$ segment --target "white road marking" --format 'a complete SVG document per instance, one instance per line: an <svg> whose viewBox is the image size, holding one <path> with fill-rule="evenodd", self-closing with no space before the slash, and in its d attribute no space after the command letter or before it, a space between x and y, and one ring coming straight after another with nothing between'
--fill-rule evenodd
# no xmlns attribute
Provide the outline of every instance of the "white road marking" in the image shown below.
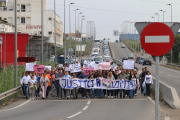
<svg viewBox="0 0 180 120"><path fill-rule="evenodd" d="M87 104L89 105L91 102L92 101L88 101Z"/></svg>
<svg viewBox="0 0 180 120"><path fill-rule="evenodd" d="M27 100L27 101L13 108L5 110L0 111L0 112L12 110L20 107L26 104L32 100Z"/></svg>
<svg viewBox="0 0 180 120"><path fill-rule="evenodd" d="M165 116L165 120L170 120L170 117L169 116Z"/></svg>
<svg viewBox="0 0 180 120"><path fill-rule="evenodd" d="M145 36L145 43L169 43L170 41L170 36Z"/></svg>
<svg viewBox="0 0 180 120"><path fill-rule="evenodd" d="M152 97L148 97L148 98L155 106L155 102L150 98Z"/></svg>
<svg viewBox="0 0 180 120"><path fill-rule="evenodd" d="M71 118L76 116L82 113L82 111L81 111L77 113L66 118Z"/></svg>
<svg viewBox="0 0 180 120"><path fill-rule="evenodd" d="M89 106L85 106L82 110L86 110Z"/></svg>

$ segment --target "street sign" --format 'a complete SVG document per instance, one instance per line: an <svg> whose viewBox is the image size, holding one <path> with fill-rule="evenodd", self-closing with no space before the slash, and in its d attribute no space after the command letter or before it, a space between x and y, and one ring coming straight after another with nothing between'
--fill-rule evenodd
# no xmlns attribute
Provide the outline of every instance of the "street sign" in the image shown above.
<svg viewBox="0 0 180 120"><path fill-rule="evenodd" d="M148 25L143 29L143 30L141 34L141 44L144 50L148 53L154 56L161 56L169 52L173 46L174 42L174 36L173 32L170 27L163 23L152 23Z"/></svg>
<svg viewBox="0 0 180 120"><path fill-rule="evenodd" d="M0 7L6 7L6 0L2 1L0 1Z"/></svg>
<svg viewBox="0 0 180 120"><path fill-rule="evenodd" d="M114 36L118 36L119 31L118 30L114 30L113 33Z"/></svg>
<svg viewBox="0 0 180 120"><path fill-rule="evenodd" d="M74 53L74 50L71 48L68 49L68 53L71 57Z"/></svg>

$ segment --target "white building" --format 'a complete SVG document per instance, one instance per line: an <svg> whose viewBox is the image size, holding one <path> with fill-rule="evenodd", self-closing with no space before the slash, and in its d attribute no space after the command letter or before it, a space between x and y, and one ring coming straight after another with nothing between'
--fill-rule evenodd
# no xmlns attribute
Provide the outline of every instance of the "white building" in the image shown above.
<svg viewBox="0 0 180 120"><path fill-rule="evenodd" d="M11 24L6 22L6 21L0 19L0 32L4 33L13 32L14 32L14 25Z"/></svg>
<svg viewBox="0 0 180 120"><path fill-rule="evenodd" d="M35 40L33 39L34 43L39 44L41 39L39 39L40 38L41 34L41 0L17 0L17 28L18 32L23 33L28 33L30 36L30 41L32 37L33 38L38 38L37 40ZM43 22L44 28L44 43L53 44L54 46L55 41L54 36L56 32L56 41L57 47L62 47L63 45L63 25L60 17L56 14L56 31L54 31L54 11L50 10L47 10L47 0L44 0L43 6L44 12L44 24ZM7 4L7 8L1 8L0 13L1 20L2 19L9 21L7 22L14 24L14 0L8 0Z"/></svg>

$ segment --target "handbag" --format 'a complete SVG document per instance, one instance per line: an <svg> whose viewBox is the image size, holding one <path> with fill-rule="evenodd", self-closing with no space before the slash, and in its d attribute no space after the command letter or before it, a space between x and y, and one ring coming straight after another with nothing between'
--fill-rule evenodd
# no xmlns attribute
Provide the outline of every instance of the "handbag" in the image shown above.
<svg viewBox="0 0 180 120"><path fill-rule="evenodd" d="M37 90L37 85L34 85L34 90Z"/></svg>

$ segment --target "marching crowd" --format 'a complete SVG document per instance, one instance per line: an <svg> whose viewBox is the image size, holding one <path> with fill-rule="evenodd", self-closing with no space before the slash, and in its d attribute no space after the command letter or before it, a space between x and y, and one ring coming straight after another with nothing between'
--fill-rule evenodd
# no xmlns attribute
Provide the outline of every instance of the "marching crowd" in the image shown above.
<svg viewBox="0 0 180 120"><path fill-rule="evenodd" d="M56 98L61 99L64 97L67 99L72 97L73 95L73 99L77 99L80 95L81 93L82 98L95 98L96 96L99 98L105 98L103 97L111 98L117 98L119 94L120 99L127 97L131 99L137 96L137 89L141 89L141 94L145 95L150 96L151 92L150 88L153 83L152 75L151 74L147 67L143 68L141 73L138 68L132 69L123 69L122 66L118 66L114 71L113 68L109 70L94 70L94 73L90 72L88 76L87 76L83 70L83 65L81 68L81 72L71 73L69 72L71 71L65 71L66 65L60 68L58 64L55 67L50 70L45 70L44 73L40 73L30 72L23 72L21 78L21 84L24 96L27 99L34 99L41 96L42 98L43 99L48 98L49 94L53 97L58 97ZM72 90L68 89L64 89L60 86L59 81L57 78L73 78L86 79L101 78L105 78L111 80L116 80L120 79L129 80L136 79L136 89L127 90L123 89L110 90L100 89L93 89L77 88Z"/></svg>

